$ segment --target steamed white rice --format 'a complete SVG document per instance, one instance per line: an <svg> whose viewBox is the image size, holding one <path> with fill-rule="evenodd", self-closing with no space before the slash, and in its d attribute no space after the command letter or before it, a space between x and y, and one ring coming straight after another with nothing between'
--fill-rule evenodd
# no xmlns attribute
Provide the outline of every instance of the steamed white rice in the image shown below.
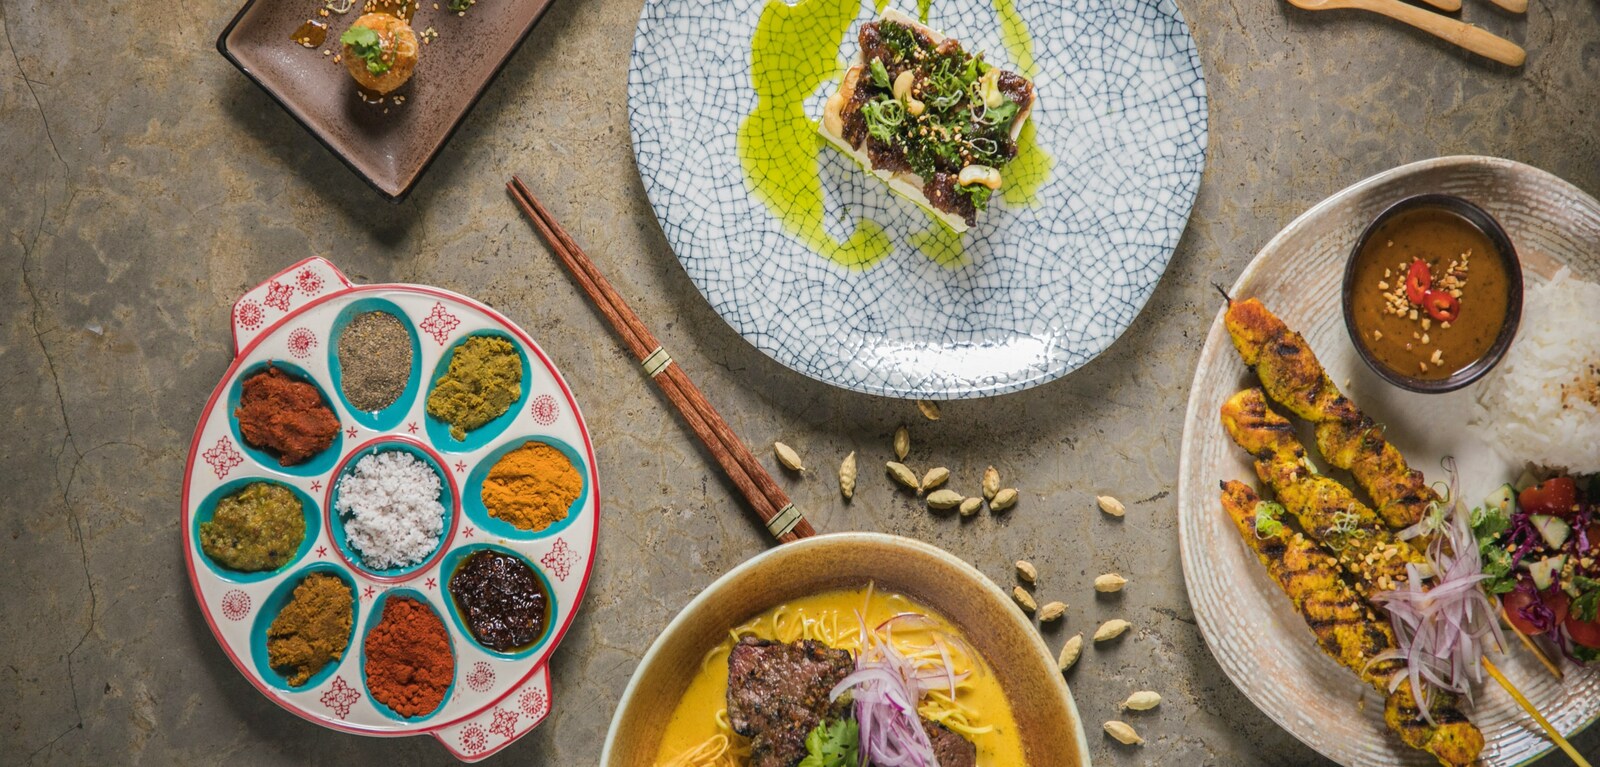
<svg viewBox="0 0 1600 767"><path fill-rule="evenodd" d="M1503 361L1481 388L1473 421L1503 457L1520 468L1525 462L1578 474L1600 473L1600 285L1576 279L1564 268L1549 283L1528 287L1519 334Z"/></svg>

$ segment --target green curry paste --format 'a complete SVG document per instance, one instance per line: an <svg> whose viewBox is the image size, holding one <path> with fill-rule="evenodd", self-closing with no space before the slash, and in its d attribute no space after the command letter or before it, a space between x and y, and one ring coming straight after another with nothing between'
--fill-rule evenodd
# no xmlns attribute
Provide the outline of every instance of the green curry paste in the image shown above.
<svg viewBox="0 0 1600 767"><path fill-rule="evenodd" d="M304 540L306 532L302 504L292 491L281 485L258 481L247 486L241 491L220 500L211 520L200 524L200 539L202 551L219 565L235 571L248 572L275 570L290 561Z"/></svg>
<svg viewBox="0 0 1600 767"><path fill-rule="evenodd" d="M507 412L521 396L522 369L520 356L510 341L494 336L473 336L456 345L447 373L438 379L427 401L427 413L451 425L450 434L456 440L465 440L466 432L479 428Z"/></svg>

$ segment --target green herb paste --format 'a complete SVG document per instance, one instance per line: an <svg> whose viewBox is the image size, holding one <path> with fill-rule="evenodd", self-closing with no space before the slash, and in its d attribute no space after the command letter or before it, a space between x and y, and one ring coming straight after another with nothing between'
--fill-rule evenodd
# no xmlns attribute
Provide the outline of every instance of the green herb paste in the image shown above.
<svg viewBox="0 0 1600 767"><path fill-rule="evenodd" d="M473 336L456 345L447 373L438 379L427 401L427 413L451 425L450 435L457 440L464 440L467 432L479 428L507 412L521 396L521 359L513 345L507 340L492 336Z"/></svg>
<svg viewBox="0 0 1600 767"><path fill-rule="evenodd" d="M215 562L231 570L249 572L274 570L286 564L294 555L304 540L306 531L301 502L289 488L272 483L259 482L248 485L240 492L221 498L211 520L200 524L201 550Z"/></svg>

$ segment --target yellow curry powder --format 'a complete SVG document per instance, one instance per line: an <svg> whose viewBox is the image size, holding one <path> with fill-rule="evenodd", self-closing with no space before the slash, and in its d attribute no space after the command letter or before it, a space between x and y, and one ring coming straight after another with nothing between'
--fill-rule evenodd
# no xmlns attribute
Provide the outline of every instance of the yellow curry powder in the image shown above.
<svg viewBox="0 0 1600 767"><path fill-rule="evenodd" d="M353 593L341 579L331 574L315 572L306 576L294 589L292 596L270 625L267 634L267 648L271 667L283 674L291 686L301 686L328 663L340 659L348 646L353 616Z"/></svg>
<svg viewBox="0 0 1600 767"><path fill-rule="evenodd" d="M505 454L490 470L484 482L481 497L489 514L522 530L539 531L567 517L570 506L578 497L582 489L582 478L573 464L562 452L551 446L537 441L531 441Z"/></svg>

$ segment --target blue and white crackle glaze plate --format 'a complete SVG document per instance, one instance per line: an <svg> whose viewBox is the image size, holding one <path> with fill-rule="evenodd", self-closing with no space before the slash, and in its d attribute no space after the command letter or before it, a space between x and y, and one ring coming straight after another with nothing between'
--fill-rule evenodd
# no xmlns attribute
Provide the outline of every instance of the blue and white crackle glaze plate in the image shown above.
<svg viewBox="0 0 1600 767"><path fill-rule="evenodd" d="M643 183L665 235L692 280L719 314L750 343L792 369L835 386L884 396L936 399L972 398L1014 392L1066 375L1101 353L1131 324L1163 274L1188 218L1202 175L1207 135L1207 105L1201 64L1187 26L1173 0L933 0L926 21L999 66L1033 75L1039 97L1031 118L1036 146L1054 160L1047 178L1023 204L997 200L952 251L930 216L861 171L853 161L809 132L785 134L806 151L795 173L814 174L821 184L816 211L827 247L871 230L881 247L867 263L847 267L819 252L817 241L784 220L789 203L760 196L741 160L739 132L759 106L752 47L764 11L780 15L764 1L646 0L636 34L629 79L629 109L634 147ZM847 62L858 58L858 27L878 14L871 0L801 0L832 5L848 24L813 25L839 55L804 82L817 84L802 106L814 125Z"/></svg>

